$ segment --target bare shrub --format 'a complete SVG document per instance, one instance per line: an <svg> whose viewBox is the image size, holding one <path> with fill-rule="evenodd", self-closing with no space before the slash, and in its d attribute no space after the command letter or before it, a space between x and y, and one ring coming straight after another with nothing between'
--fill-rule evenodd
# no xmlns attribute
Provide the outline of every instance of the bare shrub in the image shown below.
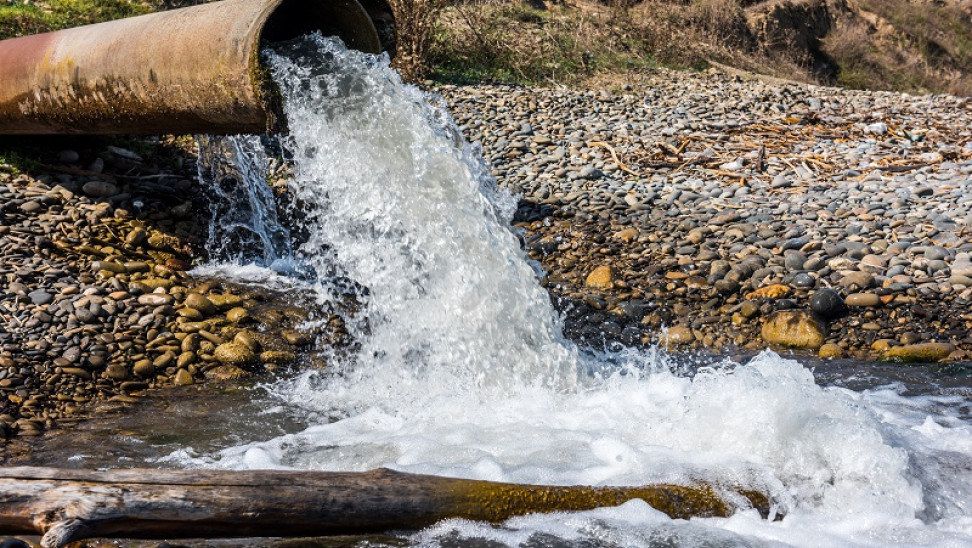
<svg viewBox="0 0 972 548"><path fill-rule="evenodd" d="M397 33L397 52L393 65L401 74L406 81L415 82L426 77L430 71L431 66L429 62L428 53L432 32L444 4L444 0L390 0L390 4L394 13Z"/></svg>

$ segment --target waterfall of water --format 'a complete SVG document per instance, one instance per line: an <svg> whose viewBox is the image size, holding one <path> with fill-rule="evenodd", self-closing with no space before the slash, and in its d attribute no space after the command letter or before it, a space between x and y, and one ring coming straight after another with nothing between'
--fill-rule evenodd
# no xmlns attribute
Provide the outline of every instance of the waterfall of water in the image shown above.
<svg viewBox="0 0 972 548"><path fill-rule="evenodd" d="M335 270L369 289L361 298L369 325L351 326L362 350L324 374L310 373L276 387L281 401L320 419L302 433L243 443L212 455L196 455L188 448L170 457L181 464L246 468L287 467L353 471L385 466L409 471L510 481L567 484L641 484L655 482L723 481L768 490L790 510L783 523L766 522L749 512L727 518L674 522L638 503L570 516L534 516L511 521L502 528L460 521L448 522L409 539L416 545L442 545L477 537L503 545L678 546L971 546L972 522L967 505L972 496L972 427L962 416L960 397L903 398L890 388L862 393L816 386L811 371L768 351L745 365L714 363L691 377L674 373L655 354L630 350L606 363L583 353L562 337L559 320L507 226L513 201L498 191L480 154L463 141L443 107L431 105L418 89L403 84L384 58L347 50L337 41L313 35L268 52L267 62L280 88L291 132L282 143L294 156L293 192L304 207L305 240L292 252L317 275L310 277L324 300ZM234 161L260 166L259 153L249 152Z"/></svg>

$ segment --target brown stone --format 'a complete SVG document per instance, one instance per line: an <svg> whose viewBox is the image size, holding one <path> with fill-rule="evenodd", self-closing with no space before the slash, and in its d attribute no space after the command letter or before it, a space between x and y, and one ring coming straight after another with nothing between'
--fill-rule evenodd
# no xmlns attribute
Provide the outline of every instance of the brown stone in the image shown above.
<svg viewBox="0 0 972 548"><path fill-rule="evenodd" d="M782 284L774 284L760 288L746 295L746 299L779 299L788 296L792 291L790 287Z"/></svg>
<svg viewBox="0 0 972 548"><path fill-rule="evenodd" d="M774 312L767 317L761 331L761 335L765 343L787 347L817 349L823 345L828 333L826 325L811 314L801 310L786 310Z"/></svg>
<svg viewBox="0 0 972 548"><path fill-rule="evenodd" d="M947 343L925 343L909 345L897 346L889 348L884 354L883 359L890 361L903 362L936 362L946 359L955 349L954 345Z"/></svg>
<svg viewBox="0 0 972 548"><path fill-rule="evenodd" d="M587 277L585 281L585 286L598 289L612 289L616 275L615 271L611 266L603 265L595 268Z"/></svg>

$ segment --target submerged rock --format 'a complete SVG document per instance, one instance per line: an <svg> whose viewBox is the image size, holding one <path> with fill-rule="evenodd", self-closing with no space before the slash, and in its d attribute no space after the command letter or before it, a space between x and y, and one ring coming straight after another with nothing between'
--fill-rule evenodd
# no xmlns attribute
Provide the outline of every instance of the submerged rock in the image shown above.
<svg viewBox="0 0 972 548"><path fill-rule="evenodd" d="M234 341L217 346L213 354L216 360L223 364L239 366L252 362L255 358L255 352L247 346L239 342Z"/></svg>

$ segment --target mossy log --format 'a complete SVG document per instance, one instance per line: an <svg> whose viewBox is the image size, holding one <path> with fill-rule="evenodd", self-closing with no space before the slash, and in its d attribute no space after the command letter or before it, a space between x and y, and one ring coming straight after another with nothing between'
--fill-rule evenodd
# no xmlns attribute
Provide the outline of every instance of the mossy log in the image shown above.
<svg viewBox="0 0 972 548"><path fill-rule="evenodd" d="M385 469L363 472L161 470L144 469L95 471L26 467L0 468L0 534L42 534L44 548L55 548L80 539L96 537L158 539L168 538L275 537L312 536L373 533L397 529L418 529L450 517L495 522L530 513L585 510L639 499L674 518L728 516L737 509L753 507L766 517L771 509L766 495L753 491L716 489L711 486L577 487L523 485L400 473Z"/></svg>

